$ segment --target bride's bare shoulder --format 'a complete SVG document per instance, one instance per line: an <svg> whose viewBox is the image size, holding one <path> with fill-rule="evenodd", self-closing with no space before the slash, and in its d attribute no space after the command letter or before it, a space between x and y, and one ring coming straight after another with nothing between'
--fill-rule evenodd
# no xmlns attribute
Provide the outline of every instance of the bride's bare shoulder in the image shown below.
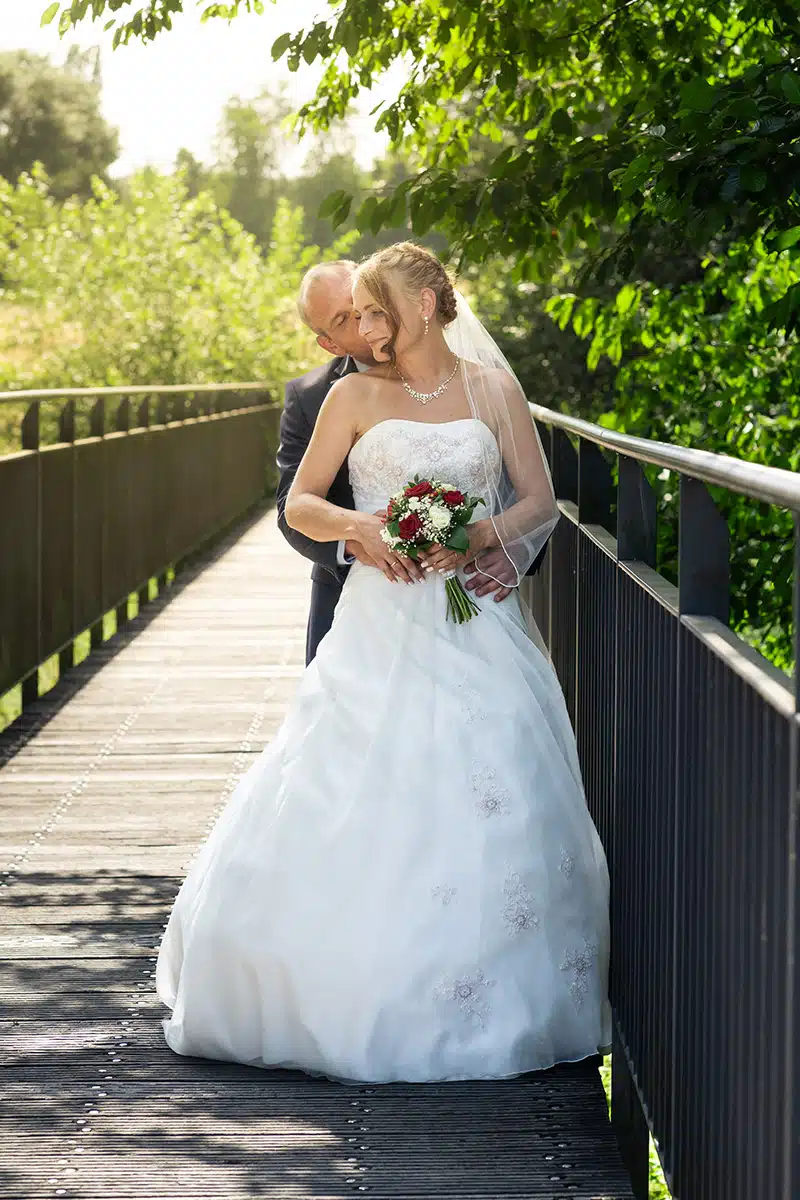
<svg viewBox="0 0 800 1200"><path fill-rule="evenodd" d="M354 428L359 427L369 407L371 401L385 379L380 367L360 372L352 372L336 381L330 388L320 411L320 416L326 421L335 421L346 424Z"/></svg>
<svg viewBox="0 0 800 1200"><path fill-rule="evenodd" d="M485 420L490 414L494 415L499 405L518 407L526 404L524 394L518 381L512 373L502 367L491 367L465 360L467 383L474 399Z"/></svg>

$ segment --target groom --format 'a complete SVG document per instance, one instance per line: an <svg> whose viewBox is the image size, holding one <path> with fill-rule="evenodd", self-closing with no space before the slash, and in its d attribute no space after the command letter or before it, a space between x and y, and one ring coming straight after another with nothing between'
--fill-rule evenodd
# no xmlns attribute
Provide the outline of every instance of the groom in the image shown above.
<svg viewBox="0 0 800 1200"><path fill-rule="evenodd" d="M277 494L278 524L283 534L296 550L312 561L312 591L306 643L306 665L314 658L319 643L331 627L334 613L350 564L356 560L375 567L359 542L317 543L288 526L285 519L285 501L310 439L322 403L336 380L353 371L364 371L375 365L371 349L359 332L353 309L351 290L356 263L345 260L320 264L307 272L301 284L297 307L302 320L315 334L317 343L332 356L332 361L286 383L277 460L279 475ZM329 502L352 510L354 504L346 461L339 471L327 495ZM474 576L465 585L479 596L497 592L497 600L505 599L511 590L469 567L465 569ZM420 568L411 561L397 568L397 579L407 583L423 578ZM493 569L500 577L509 566L502 553Z"/></svg>

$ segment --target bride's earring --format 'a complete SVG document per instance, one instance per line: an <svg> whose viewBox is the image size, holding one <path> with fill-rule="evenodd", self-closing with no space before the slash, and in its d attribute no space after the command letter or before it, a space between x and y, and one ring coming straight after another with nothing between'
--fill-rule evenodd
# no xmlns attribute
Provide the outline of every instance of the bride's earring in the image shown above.
<svg viewBox="0 0 800 1200"><path fill-rule="evenodd" d="M429 331L429 318L425 315L423 316L424 324L424 335L427 336Z"/></svg>

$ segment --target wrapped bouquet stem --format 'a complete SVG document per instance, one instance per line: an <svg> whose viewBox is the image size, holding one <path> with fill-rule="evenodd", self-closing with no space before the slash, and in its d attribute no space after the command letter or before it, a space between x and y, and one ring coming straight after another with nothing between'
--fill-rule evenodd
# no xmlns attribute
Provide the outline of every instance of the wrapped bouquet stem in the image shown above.
<svg viewBox="0 0 800 1200"><path fill-rule="evenodd" d="M416 560L437 544L465 555L470 546L467 528L477 505L485 502L480 498L467 496L455 487L432 479L421 479L417 476L402 489L391 497L387 509L383 539L395 552ZM447 617L459 624L469 620L481 610L463 587L455 572L445 574L445 585L448 602Z"/></svg>

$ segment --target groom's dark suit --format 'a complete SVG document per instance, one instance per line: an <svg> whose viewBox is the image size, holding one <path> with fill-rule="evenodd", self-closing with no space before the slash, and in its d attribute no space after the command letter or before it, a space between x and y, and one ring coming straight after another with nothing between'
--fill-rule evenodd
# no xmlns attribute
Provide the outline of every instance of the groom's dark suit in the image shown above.
<svg viewBox="0 0 800 1200"><path fill-rule="evenodd" d="M278 524L283 534L294 548L312 561L312 592L307 631L306 664L314 658L319 643L331 627L334 611L349 569L338 564L338 542L318 543L289 527L285 518L286 498L308 444L322 404L336 380L357 369L354 360L349 357L334 359L329 363L287 383L285 389L284 407L280 423L280 441L277 458L279 477L277 493ZM326 498L336 506L352 509L354 505L347 462L340 467ZM539 570L546 551L545 545L527 573L533 575Z"/></svg>
<svg viewBox="0 0 800 1200"><path fill-rule="evenodd" d="M348 569L337 564L338 542L316 542L289 527L285 518L286 498L310 439L319 411L330 389L338 379L357 369L354 359L337 357L327 364L286 383L284 407L280 423L280 441L277 458L279 477L277 503L279 527L293 548L312 561L312 593L307 632L306 663L311 661L323 636L328 632ZM354 504L346 461L340 469L328 493L327 499L338 506L352 509Z"/></svg>

